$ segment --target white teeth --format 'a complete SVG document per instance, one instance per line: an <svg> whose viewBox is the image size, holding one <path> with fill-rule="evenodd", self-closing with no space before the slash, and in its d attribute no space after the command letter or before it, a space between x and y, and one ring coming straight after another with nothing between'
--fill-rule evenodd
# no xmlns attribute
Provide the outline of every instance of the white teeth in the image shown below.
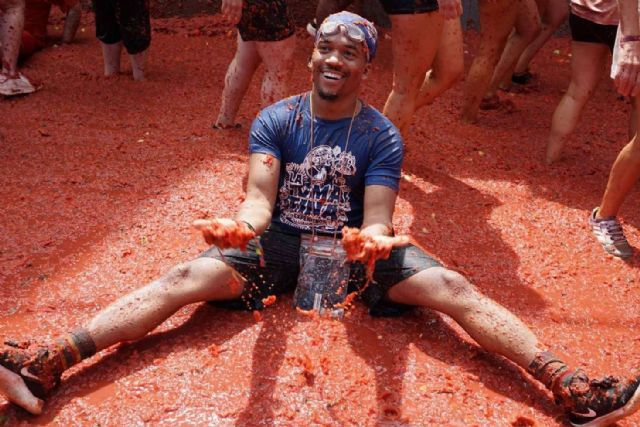
<svg viewBox="0 0 640 427"><path fill-rule="evenodd" d="M336 80L341 78L341 75L336 73L330 72L324 72L323 75L326 78L332 79Z"/></svg>

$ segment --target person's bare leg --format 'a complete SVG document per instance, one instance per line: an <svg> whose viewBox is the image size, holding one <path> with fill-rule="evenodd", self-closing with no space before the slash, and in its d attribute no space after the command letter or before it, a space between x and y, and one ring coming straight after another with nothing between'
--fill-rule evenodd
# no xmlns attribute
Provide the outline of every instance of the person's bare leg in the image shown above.
<svg viewBox="0 0 640 427"><path fill-rule="evenodd" d="M243 290L243 284L234 278L234 272L231 267L220 261L212 258L199 258L176 266L160 278L120 298L99 313L83 327L61 336L44 347L25 349L19 345L7 340L0 349L0 365L20 375L34 396L43 397L59 384L62 373L67 369L103 349L119 342L135 340L141 338L182 307L192 303L211 300L225 300L238 298Z"/></svg>
<svg viewBox="0 0 640 427"><path fill-rule="evenodd" d="M637 98L632 96L631 100L631 104L632 108L631 109L629 122L628 127L628 139L631 140L635 135L637 131L637 126L638 122L637 117Z"/></svg>
<svg viewBox="0 0 640 427"><path fill-rule="evenodd" d="M220 110L215 124L224 127L233 126L242 100L251 81L253 75L260 63L260 59L256 47L256 42L246 42L242 40L239 34L237 36L237 46L235 55L228 68L225 78L225 85L222 93Z"/></svg>
<svg viewBox="0 0 640 427"><path fill-rule="evenodd" d="M282 99L288 95L290 74L293 64L292 60L296 42L295 34L290 37L281 41L267 42L256 42L256 49L265 68L265 72L261 88L261 94L262 106L265 107L273 103Z"/></svg>
<svg viewBox="0 0 640 427"><path fill-rule="evenodd" d="M145 79L146 52L145 51L135 54L129 54L130 62L132 67L132 71L133 79L137 81L144 81Z"/></svg>
<svg viewBox="0 0 640 427"><path fill-rule="evenodd" d="M486 96L490 97L494 95L498 89L500 84L508 78L509 81L519 57L531 42L537 37L540 32L540 18L537 3L533 0L517 0L517 12L515 24L515 28L508 39L499 61L495 68L489 88Z"/></svg>
<svg viewBox="0 0 640 427"><path fill-rule="evenodd" d="M0 43L2 46L2 73L11 78L18 77L17 63L24 23L25 0L0 0Z"/></svg>
<svg viewBox="0 0 640 427"><path fill-rule="evenodd" d="M463 37L459 19L452 19L444 21L440 43L434 59L432 69L427 73L424 81L416 99L416 110L431 103L444 92L459 81L464 72Z"/></svg>
<svg viewBox="0 0 640 427"><path fill-rule="evenodd" d="M389 300L400 303L423 306L439 311L451 317L479 344L486 350L502 355L522 367L527 369L537 353L541 351L537 338L523 322L505 308L481 293L463 276L453 271L439 267L425 270L396 285L388 291Z"/></svg>
<svg viewBox="0 0 640 427"><path fill-rule="evenodd" d="M140 339L182 307L189 304L202 301L235 299L242 293L242 285L230 286L233 270L221 261L211 258L198 258L189 262L176 266L161 278L120 298L96 315L85 328L95 343L97 352L119 342Z"/></svg>
<svg viewBox="0 0 640 427"><path fill-rule="evenodd" d="M606 45L572 41L572 47L571 68L572 72L570 86L553 113L550 133L546 151L546 161L549 165L559 159L566 139L576 128L585 104L592 96L600 80L605 68L605 63L608 59L609 50Z"/></svg>
<svg viewBox="0 0 640 427"><path fill-rule="evenodd" d="M75 37L80 24L81 16L81 4L82 3L78 2L68 11L65 18L62 38L62 42L66 44L71 43Z"/></svg>
<svg viewBox="0 0 640 427"><path fill-rule="evenodd" d="M555 32L560 25L566 20L569 10L566 0L548 0L542 18L542 25L540 33L533 42L532 41L519 58L514 70L514 74L522 74L528 71L530 63L540 49Z"/></svg>
<svg viewBox="0 0 640 427"><path fill-rule="evenodd" d="M616 216L623 202L634 185L640 177L640 143L637 132L629 143L621 150L614 163L611 170L606 188L596 216L597 219ZM635 110L636 120L640 119L637 107Z"/></svg>
<svg viewBox="0 0 640 427"><path fill-rule="evenodd" d="M23 408L33 414L40 414L42 411L43 401L37 398L30 392L22 378L17 374L0 365L0 394L5 396L11 402Z"/></svg>
<svg viewBox="0 0 640 427"><path fill-rule="evenodd" d="M560 404L570 416L571 421L576 421L583 425L608 425L631 414L640 408L640 376L630 380L608 377L604 379L591 381L584 371L570 367L552 352L542 348L535 335L519 318L497 303L479 292L469 281L459 274L441 267L424 270L392 287L386 295L391 301L430 308L441 312L451 317L481 346L486 350L503 356L521 367L553 393L556 402Z"/></svg>
<svg viewBox="0 0 640 427"><path fill-rule="evenodd" d="M473 123L476 119L480 103L488 88L493 75L494 69L499 59L508 36L514 26L517 9L516 3L511 0L478 0L481 28L481 35L480 46L467 75L465 82L464 99L461 117L462 122Z"/></svg>
<svg viewBox="0 0 640 427"><path fill-rule="evenodd" d="M393 31L392 41L393 61L393 85L384 107L383 114L387 117L397 126L401 133L405 134L412 119L416 104L416 99L427 72L431 67L440 42L443 25L443 19L437 11L432 13L394 15L390 15Z"/></svg>
<svg viewBox="0 0 640 427"><path fill-rule="evenodd" d="M120 65L122 46L122 42L112 43L114 44L108 44L100 42L103 56L104 66L104 75L108 77L109 76L117 75L120 71Z"/></svg>

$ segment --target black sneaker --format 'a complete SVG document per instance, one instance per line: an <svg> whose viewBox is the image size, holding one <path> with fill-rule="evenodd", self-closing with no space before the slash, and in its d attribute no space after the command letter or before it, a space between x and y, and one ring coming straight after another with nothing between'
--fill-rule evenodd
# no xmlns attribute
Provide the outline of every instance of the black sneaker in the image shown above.
<svg viewBox="0 0 640 427"><path fill-rule="evenodd" d="M564 403L569 415L569 420L573 426L588 427L598 427L610 425L636 412L640 407L640 377L628 381L622 382L617 378L610 376L600 379L590 381L582 370L577 370L562 377L560 386L561 392L560 400Z"/></svg>
<svg viewBox="0 0 640 427"><path fill-rule="evenodd" d="M518 73L513 73L511 79L512 83L518 84L521 85L527 85L533 78L533 74L528 71L524 71L526 72Z"/></svg>

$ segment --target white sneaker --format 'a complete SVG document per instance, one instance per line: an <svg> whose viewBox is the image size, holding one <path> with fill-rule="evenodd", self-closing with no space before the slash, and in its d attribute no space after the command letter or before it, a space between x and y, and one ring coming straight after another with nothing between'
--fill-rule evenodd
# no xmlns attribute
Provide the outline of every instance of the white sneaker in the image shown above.
<svg viewBox="0 0 640 427"><path fill-rule="evenodd" d="M314 38L316 37L316 33L317 31L318 25L315 19L312 20L312 21L307 24L306 29L309 35L313 37Z"/></svg>
<svg viewBox="0 0 640 427"><path fill-rule="evenodd" d="M624 258L630 257L633 253L633 249L629 244L624 234L620 223L616 217L609 217L596 219L598 208L596 207L592 212L589 218L589 223L593 234L607 252L617 257Z"/></svg>
<svg viewBox="0 0 640 427"><path fill-rule="evenodd" d="M14 78L11 78L4 74L0 74L0 94L6 96L10 96L23 95L35 92L35 88L24 75L18 72L18 76Z"/></svg>

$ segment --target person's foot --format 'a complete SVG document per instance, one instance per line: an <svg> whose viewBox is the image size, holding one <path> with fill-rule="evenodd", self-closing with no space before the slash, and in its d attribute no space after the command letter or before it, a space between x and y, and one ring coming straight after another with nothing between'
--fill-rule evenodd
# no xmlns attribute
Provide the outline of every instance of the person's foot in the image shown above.
<svg viewBox="0 0 640 427"><path fill-rule="evenodd" d="M240 123L226 124L219 122L215 123L214 122L211 126L212 129L217 130L239 129L243 126Z"/></svg>
<svg viewBox="0 0 640 427"><path fill-rule="evenodd" d="M310 36L311 36L314 38L316 37L316 33L318 28L318 25L316 19L314 18L313 20L308 23L307 24L306 29Z"/></svg>
<svg viewBox="0 0 640 427"><path fill-rule="evenodd" d="M64 355L59 355L59 357L51 357L49 350L45 348L40 348L35 351L28 349L29 345L22 345L9 341L5 341L0 351L0 365L17 374L21 377L32 394L37 397L43 398L54 388L59 384L61 375L64 369L62 359Z"/></svg>
<svg viewBox="0 0 640 427"><path fill-rule="evenodd" d="M6 96L26 95L35 92L35 88L25 76L20 73L18 73L16 77L9 77L8 75L0 73L0 94Z"/></svg>
<svg viewBox="0 0 640 427"><path fill-rule="evenodd" d="M623 258L627 258L631 256L633 252L633 248L629 244L625 236L621 225L616 217L611 217L597 218L598 209L596 206L593 210L589 218L589 222L592 232L595 237L601 244L606 252L617 257Z"/></svg>
<svg viewBox="0 0 640 427"><path fill-rule="evenodd" d="M501 100L498 95L495 94L493 95L483 97L481 101L479 106L480 110L494 110L500 108L501 104Z"/></svg>
<svg viewBox="0 0 640 427"><path fill-rule="evenodd" d="M518 73L514 72L511 77L511 82L520 85L527 85L533 78L533 74L531 73L527 70L528 71L520 72Z"/></svg>
<svg viewBox="0 0 640 427"><path fill-rule="evenodd" d="M640 377L624 382L614 377L608 377L591 381L581 369L565 374L560 379L554 394L567 411L571 424L575 426L587 427L605 426L610 425L630 415L640 409Z"/></svg>

